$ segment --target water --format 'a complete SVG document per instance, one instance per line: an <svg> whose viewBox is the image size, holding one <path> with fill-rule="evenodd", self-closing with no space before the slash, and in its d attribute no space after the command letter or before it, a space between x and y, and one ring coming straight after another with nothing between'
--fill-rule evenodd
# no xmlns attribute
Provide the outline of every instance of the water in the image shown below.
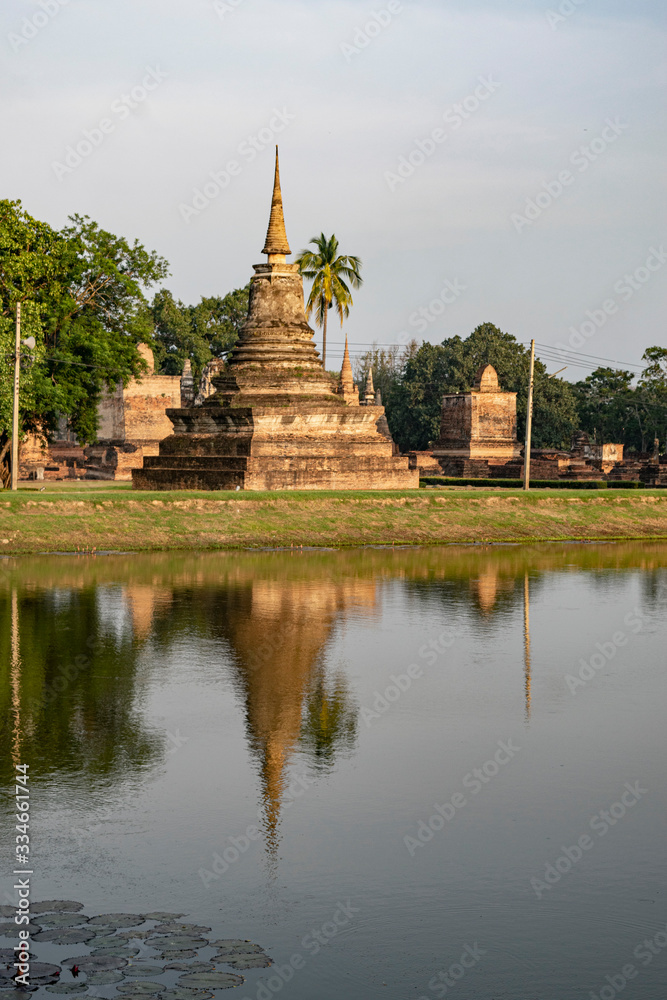
<svg viewBox="0 0 667 1000"><path fill-rule="evenodd" d="M89 913L176 910L221 938L245 938L262 945L275 961L271 969L248 970L237 997L339 998L512 998L518 1000L664 996L667 961L664 831L665 803L667 545L649 544L285 553L123 556L3 560L0 575L2 785L9 791L16 762L30 764L34 899L79 899ZM2 796L2 833L6 900L12 896L13 802ZM120 996L112 986L93 991L100 997ZM82 953L80 944L61 951L60 958Z"/></svg>

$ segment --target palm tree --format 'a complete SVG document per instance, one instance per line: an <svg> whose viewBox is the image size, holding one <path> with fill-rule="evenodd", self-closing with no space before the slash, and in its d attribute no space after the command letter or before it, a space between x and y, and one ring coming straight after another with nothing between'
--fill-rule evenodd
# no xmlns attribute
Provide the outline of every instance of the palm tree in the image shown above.
<svg viewBox="0 0 667 1000"><path fill-rule="evenodd" d="M346 255L337 256L338 246L338 239L333 234L328 240L322 232L319 237L312 238L310 242L317 248L315 252L306 249L301 251L296 261L302 276L313 281L306 307L306 316L309 318L314 308L317 324L323 328L323 343L322 354L323 366L326 367L327 312L334 305L340 318L342 328L343 321L349 314L349 309L353 304L350 286L355 289L361 287L362 279L359 273L362 263L359 257Z"/></svg>

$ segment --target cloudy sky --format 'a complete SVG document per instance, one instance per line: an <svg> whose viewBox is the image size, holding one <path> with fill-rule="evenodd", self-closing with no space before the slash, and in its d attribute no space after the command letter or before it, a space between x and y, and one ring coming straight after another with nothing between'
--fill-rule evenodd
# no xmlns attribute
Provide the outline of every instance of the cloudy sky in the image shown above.
<svg viewBox="0 0 667 1000"><path fill-rule="evenodd" d="M346 327L353 350L404 342L412 336L436 342L489 320L519 338L637 366L646 345L665 344L666 231L665 220L665 43L667 7L656 0L112 0L2 0L3 90L2 197L21 199L28 212L59 228L73 212L89 215L110 231L137 239L167 258L172 272L166 286L187 303L245 285L261 255L270 204L274 142L279 142L286 224L293 251L299 251L315 234L336 232L342 252L360 255L365 279ZM340 361L342 333L333 328L330 367ZM570 360L566 377L581 378L591 369Z"/></svg>

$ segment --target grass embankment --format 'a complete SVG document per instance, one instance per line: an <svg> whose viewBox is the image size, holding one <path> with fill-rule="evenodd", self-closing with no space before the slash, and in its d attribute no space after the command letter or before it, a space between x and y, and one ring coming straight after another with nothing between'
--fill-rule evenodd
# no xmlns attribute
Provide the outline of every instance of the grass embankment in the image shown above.
<svg viewBox="0 0 667 1000"><path fill-rule="evenodd" d="M471 543L667 538L667 491L640 491L538 490L525 494L519 491L476 489L401 491L340 491L268 493L238 492L134 492L127 486L75 484L63 489L52 483L43 490L26 489L0 496L0 553L15 553L219 548Z"/></svg>

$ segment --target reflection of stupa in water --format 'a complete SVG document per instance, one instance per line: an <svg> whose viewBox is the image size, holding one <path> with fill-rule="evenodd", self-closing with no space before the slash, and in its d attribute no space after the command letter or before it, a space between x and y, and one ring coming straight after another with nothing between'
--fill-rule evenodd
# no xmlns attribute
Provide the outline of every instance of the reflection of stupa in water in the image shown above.
<svg viewBox="0 0 667 1000"><path fill-rule="evenodd" d="M246 723L251 752L258 764L268 849L274 860L279 838L278 831L281 809L290 781L288 766L292 757L301 751L310 765L320 770L332 764L335 756L353 745L356 731L356 712L343 679L328 677L323 658L324 648L337 621L350 605L374 607L376 598L376 586L373 580L265 580L255 580L246 592L247 605L228 622L228 637L236 656L236 676L245 701Z"/></svg>

